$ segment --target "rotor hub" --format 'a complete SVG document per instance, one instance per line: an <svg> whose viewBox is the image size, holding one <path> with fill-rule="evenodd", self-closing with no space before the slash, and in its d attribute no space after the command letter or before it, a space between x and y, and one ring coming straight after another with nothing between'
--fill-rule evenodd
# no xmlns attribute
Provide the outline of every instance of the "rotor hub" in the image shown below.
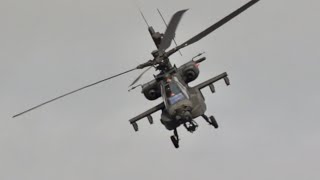
<svg viewBox="0 0 320 180"><path fill-rule="evenodd" d="M155 51L151 51L153 52L151 53L154 58L155 58L159 56L159 51L157 50L153 50Z"/></svg>

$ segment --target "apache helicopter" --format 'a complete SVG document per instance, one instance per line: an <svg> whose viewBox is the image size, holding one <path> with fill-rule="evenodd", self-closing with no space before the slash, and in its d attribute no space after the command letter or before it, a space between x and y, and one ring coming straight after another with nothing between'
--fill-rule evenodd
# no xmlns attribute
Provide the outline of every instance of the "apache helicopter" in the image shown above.
<svg viewBox="0 0 320 180"><path fill-rule="evenodd" d="M176 12L172 17L167 26L165 33L156 32L151 25L150 27L141 11L140 12L145 21L148 26L148 30L157 48L152 53L153 59L141 64L134 68L116 75L104 79L62 95L13 116L13 118L21 115L56 100L79 91L135 70L148 68L137 77L129 87L133 87L129 91L138 87L142 87L142 92L147 99L152 101L162 97L163 102L133 118L129 120L136 132L138 128L137 122L143 118L147 118L150 124L153 124L153 119L151 115L156 112L162 110L160 121L168 130L173 130L173 135L170 137L173 144L177 149L179 146L179 138L177 129L181 124L191 133L197 129L198 125L195 120L199 115L207 122L215 128L218 128L218 124L214 117L205 115L206 109L205 99L201 91L205 87L209 86L213 94L215 91L214 83L224 78L226 85L230 85L227 73L225 72L219 75L201 83L193 87L189 87L189 83L195 80L199 75L198 65L207 59L205 57L199 58L203 53L198 54L190 61L184 64L178 68L170 62L169 57L181 49L186 47L198 41L223 25L253 5L260 0L252 0L247 3L238 9L203 31L181 44L167 51L173 40L175 43L175 32L183 15L187 9ZM152 67L159 71L159 74L155 75L153 80L147 83L136 86L132 86ZM158 10L163 20L164 20L159 10Z"/></svg>

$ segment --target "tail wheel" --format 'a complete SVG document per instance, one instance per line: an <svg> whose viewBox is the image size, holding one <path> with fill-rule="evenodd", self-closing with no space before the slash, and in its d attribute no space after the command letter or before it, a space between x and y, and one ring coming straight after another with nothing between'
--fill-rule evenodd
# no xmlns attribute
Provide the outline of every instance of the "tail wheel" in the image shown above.
<svg viewBox="0 0 320 180"><path fill-rule="evenodd" d="M173 135L170 137L173 144L175 148L179 148L179 141L176 137L176 136Z"/></svg>
<svg viewBox="0 0 320 180"><path fill-rule="evenodd" d="M219 126L217 122L213 116L208 117L210 118L210 123L213 127L214 125L214 128L218 128Z"/></svg>

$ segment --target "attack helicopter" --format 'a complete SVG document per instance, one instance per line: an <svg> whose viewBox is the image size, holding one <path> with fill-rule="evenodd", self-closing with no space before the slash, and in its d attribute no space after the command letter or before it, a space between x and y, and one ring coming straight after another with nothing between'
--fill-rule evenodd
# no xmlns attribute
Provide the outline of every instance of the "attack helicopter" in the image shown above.
<svg viewBox="0 0 320 180"><path fill-rule="evenodd" d="M151 53L153 58L146 62L141 64L134 68L88 85L57 97L29 109L13 116L14 118L59 99L100 83L128 73L135 70L146 69L131 83L129 91L138 87L142 87L142 94L144 94L145 98L151 101L155 100L161 97L163 101L157 105L129 120L135 131L139 130L137 122L142 119L147 118L150 124L153 124L152 114L161 110L161 116L160 120L166 129L174 132L170 138L175 148L179 148L179 137L177 129L182 125L191 133L197 129L198 125L195 119L201 116L203 119L215 128L218 128L218 124L213 115L208 117L205 113L207 108L206 107L205 98L200 90L208 86L213 94L215 91L214 83L220 80L224 80L226 85L230 85L228 74L225 72L221 74L192 87L188 84L198 78L200 71L198 67L200 63L206 60L206 57L201 57L203 53L199 54L186 63L178 67L171 64L169 57L173 54L203 38L223 25L240 14L260 0L252 0L247 3L219 21L193 37L178 46L175 40L175 33L180 21L187 9L181 10L175 13L170 20L164 33L157 32L149 25L141 11L140 12L148 27L149 33L157 49ZM146 83L134 86L145 73L152 68L160 72L154 76L154 79ZM167 51L173 41L177 46ZM160 11L158 10L162 18Z"/></svg>

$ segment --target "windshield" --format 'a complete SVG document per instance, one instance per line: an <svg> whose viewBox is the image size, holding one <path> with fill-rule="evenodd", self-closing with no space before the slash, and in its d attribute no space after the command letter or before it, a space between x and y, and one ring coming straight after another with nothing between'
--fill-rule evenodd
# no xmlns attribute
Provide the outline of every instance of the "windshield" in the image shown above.
<svg viewBox="0 0 320 180"><path fill-rule="evenodd" d="M178 84L173 81L170 81L166 83L164 87L165 89L165 93L168 100L168 102L171 106L172 105L184 99L186 99L186 97L183 93L178 85Z"/></svg>

